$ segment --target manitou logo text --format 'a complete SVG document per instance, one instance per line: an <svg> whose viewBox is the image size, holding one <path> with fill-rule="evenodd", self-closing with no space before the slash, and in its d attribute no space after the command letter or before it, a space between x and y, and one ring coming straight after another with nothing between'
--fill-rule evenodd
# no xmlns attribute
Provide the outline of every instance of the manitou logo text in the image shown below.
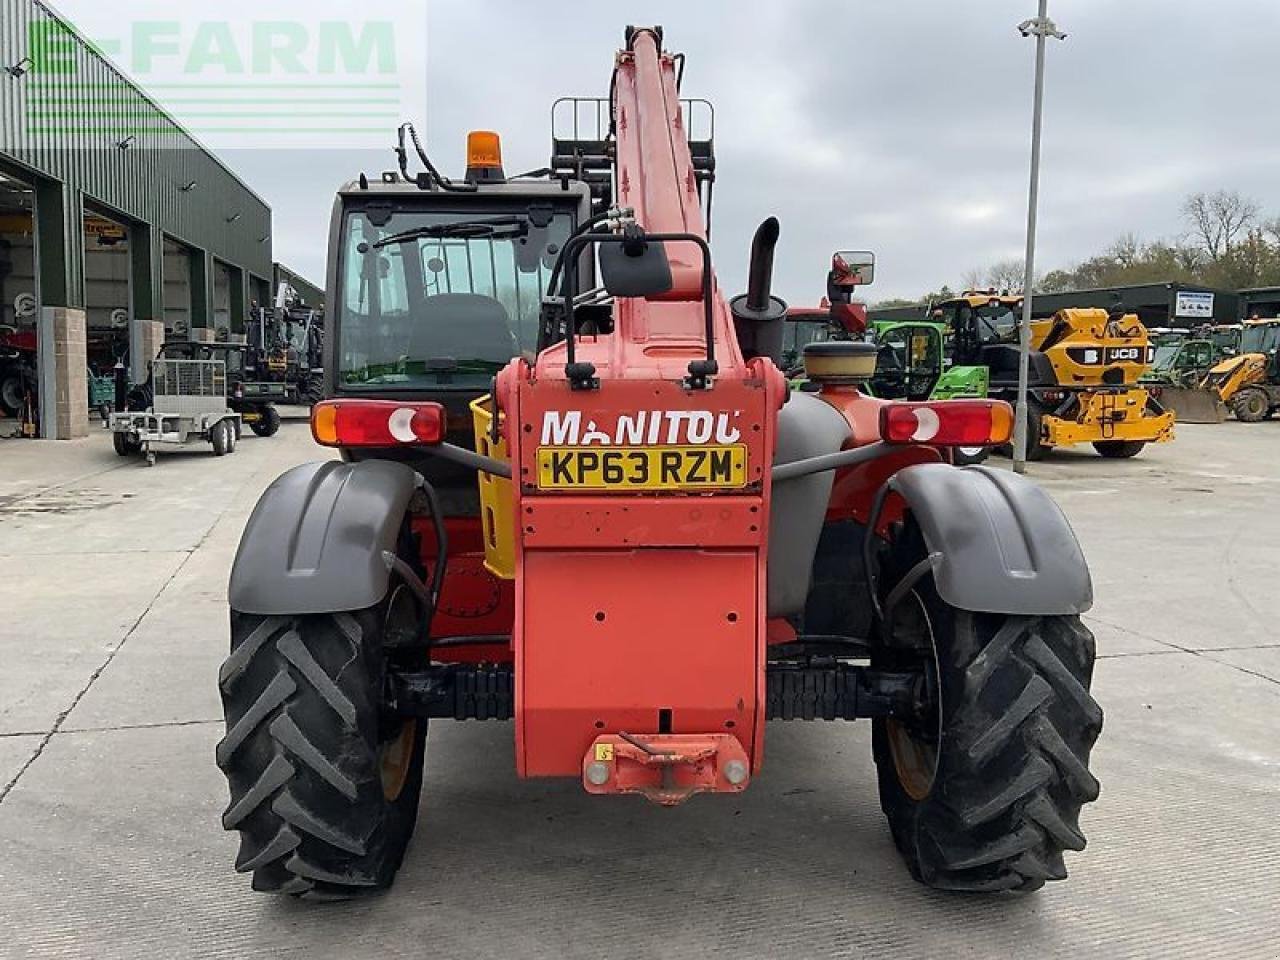
<svg viewBox="0 0 1280 960"><path fill-rule="evenodd" d="M598 424L594 419L587 420L584 426L581 411L545 411L541 433L541 445L546 446L574 446L675 445L732 444L740 441L741 433L736 423L742 412L668 411L643 411L633 414L619 414L615 423Z"/></svg>

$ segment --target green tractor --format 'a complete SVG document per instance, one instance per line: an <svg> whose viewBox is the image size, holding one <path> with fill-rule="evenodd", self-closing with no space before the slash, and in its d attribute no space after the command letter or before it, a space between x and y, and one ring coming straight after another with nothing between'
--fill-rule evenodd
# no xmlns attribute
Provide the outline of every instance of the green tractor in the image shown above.
<svg viewBox="0 0 1280 960"><path fill-rule="evenodd" d="M881 347L875 375L871 383L871 391L875 396L887 399L924 400L938 400L960 398L985 398L988 391L988 367L952 364L949 354L948 328L945 323L930 321L874 321L871 325L871 338Z"/></svg>
<svg viewBox="0 0 1280 960"><path fill-rule="evenodd" d="M1241 325L1233 324L1205 328L1192 335L1185 331L1158 331L1151 338L1155 349L1151 368L1139 378L1139 384L1147 389L1167 409L1173 410L1178 422L1217 423L1223 421L1225 410L1212 393L1202 389L1207 374L1219 362L1239 353Z"/></svg>

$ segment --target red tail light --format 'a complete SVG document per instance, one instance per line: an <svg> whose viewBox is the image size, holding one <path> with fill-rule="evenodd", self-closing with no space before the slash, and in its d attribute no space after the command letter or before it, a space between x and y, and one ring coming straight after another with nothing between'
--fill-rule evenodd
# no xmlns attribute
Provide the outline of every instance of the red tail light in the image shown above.
<svg viewBox="0 0 1280 960"><path fill-rule="evenodd" d="M313 406L311 420L313 438L321 445L331 447L390 447L402 445L435 445L443 442L446 432L446 417L444 408L437 402L405 402L386 400L343 399L323 401Z"/></svg>
<svg viewBox="0 0 1280 960"><path fill-rule="evenodd" d="M1008 403L991 400L950 400L914 403L891 403L881 408L880 433L884 442L900 444L923 444L939 446L994 446L1008 442L1012 430L1013 412Z"/></svg>

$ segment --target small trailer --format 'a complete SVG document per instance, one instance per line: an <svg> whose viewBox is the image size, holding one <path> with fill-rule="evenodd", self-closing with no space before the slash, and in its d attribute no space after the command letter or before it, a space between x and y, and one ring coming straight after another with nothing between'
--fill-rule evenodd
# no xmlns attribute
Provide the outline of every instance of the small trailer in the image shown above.
<svg viewBox="0 0 1280 960"><path fill-rule="evenodd" d="M151 404L147 410L111 413L110 423L115 451L122 456L144 453L148 465L154 465L156 457L155 444L180 445L200 440L210 443L217 457L233 452L241 429L240 415L228 409L226 395L226 369L223 361L171 359L161 357L152 362L151 384L153 388Z"/></svg>

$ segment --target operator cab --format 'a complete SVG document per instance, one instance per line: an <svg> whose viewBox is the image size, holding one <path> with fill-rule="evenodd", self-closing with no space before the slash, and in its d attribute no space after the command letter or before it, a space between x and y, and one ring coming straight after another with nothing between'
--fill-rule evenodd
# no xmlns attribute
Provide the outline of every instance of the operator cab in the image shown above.
<svg viewBox="0 0 1280 960"><path fill-rule="evenodd" d="M871 381L872 392L876 397L921 401L929 399L935 386L942 375L944 364L943 328L937 323L904 323L892 325L882 332L877 331L876 342L879 346L875 374Z"/></svg>
<svg viewBox="0 0 1280 960"><path fill-rule="evenodd" d="M1265 357L1266 369L1273 375L1280 375L1280 319L1270 319L1260 320L1254 319L1245 323L1239 339L1240 355L1259 354Z"/></svg>
<svg viewBox="0 0 1280 960"><path fill-rule="evenodd" d="M953 338L953 353L956 362L992 365L987 355L1001 352L998 348L1004 345L1017 343L1022 304L1021 297L991 292L967 291L959 298L942 302L933 308L930 319L945 324Z"/></svg>
<svg viewBox="0 0 1280 960"><path fill-rule="evenodd" d="M436 401L446 408L449 442L474 448L470 402L489 392L496 374L515 357L533 358L538 347L540 315L557 256L575 230L591 216L591 192L585 183L502 177L496 139L472 140L468 166L468 180L459 183L442 178L422 155L428 172L411 178L402 159L401 172L348 183L338 194L331 225L324 368L326 397ZM428 474L447 499L451 488L469 502L456 509L474 511L475 483L470 471L409 448L348 453L352 460L367 456L404 460ZM584 288L592 284L593 270L587 254L577 270Z"/></svg>
<svg viewBox="0 0 1280 960"><path fill-rule="evenodd" d="M1274 356L1280 348L1280 320L1255 320L1246 323L1239 336L1239 348L1241 353L1246 354L1253 353Z"/></svg>
<svg viewBox="0 0 1280 960"><path fill-rule="evenodd" d="M947 358L953 364L981 366L988 368L992 387L997 388L1016 385L1018 378L1019 354L1019 331L1023 318L1023 301L1020 296L990 289L985 291L968 290L959 297L936 304L931 311L930 319L944 324L948 335ZM1032 386L1054 385L1057 381L1044 351L1051 339L1047 339L1030 354L1029 378Z"/></svg>
<svg viewBox="0 0 1280 960"><path fill-rule="evenodd" d="M459 184L442 178L427 162L430 173L409 179L402 157L402 174L384 173L381 182L360 181L343 188L335 208L330 286L334 290L329 394L439 399L454 413L488 390L494 375L516 356L532 357L537 345L540 313L557 255L578 225L590 216L590 194L585 184L504 178L495 134L469 137L468 181Z"/></svg>

